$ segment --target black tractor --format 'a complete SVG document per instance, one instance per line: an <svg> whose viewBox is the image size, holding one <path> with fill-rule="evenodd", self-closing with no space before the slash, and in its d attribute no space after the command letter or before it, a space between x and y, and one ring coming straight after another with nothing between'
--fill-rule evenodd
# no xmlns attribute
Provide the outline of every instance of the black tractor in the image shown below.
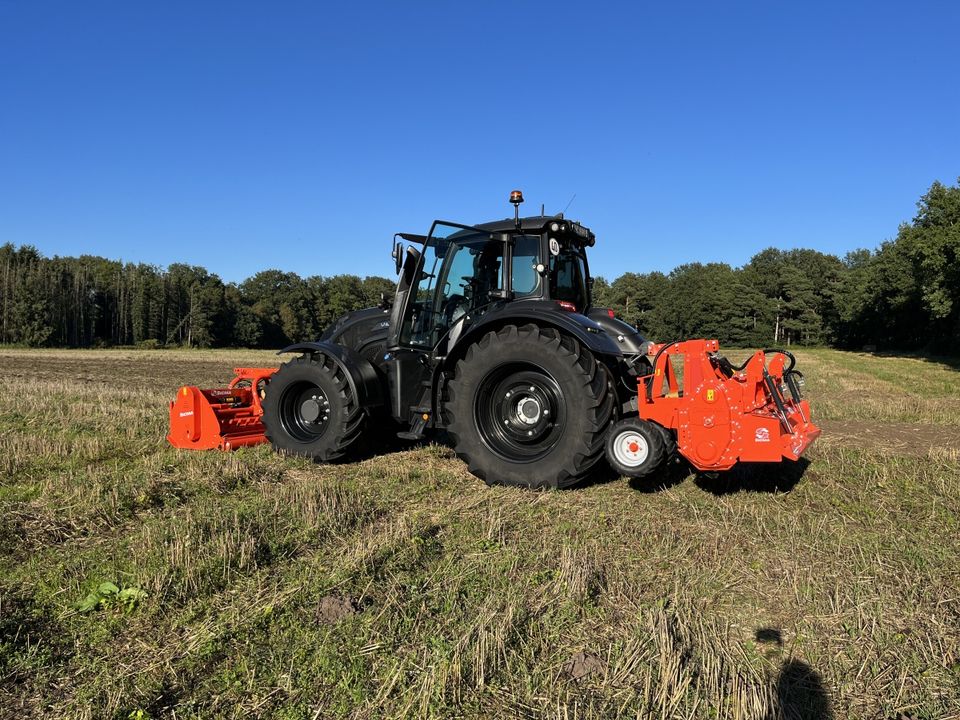
<svg viewBox="0 0 960 720"><path fill-rule="evenodd" d="M519 218L520 191L513 191L514 218L474 226L435 220L427 236L401 233L394 237L393 253L399 278L394 298L377 307L356 311L337 320L317 341L295 344L280 352L301 354L275 372L266 388L263 404L265 433L276 450L328 461L344 456L363 434L395 432L404 439L419 440L432 430L444 429L472 473L487 482L528 487L565 487L584 479L603 457L607 433L618 417L636 412L637 376L648 373L647 343L633 327L615 318L609 309L593 307L586 250L596 243L592 231L562 215Z"/></svg>

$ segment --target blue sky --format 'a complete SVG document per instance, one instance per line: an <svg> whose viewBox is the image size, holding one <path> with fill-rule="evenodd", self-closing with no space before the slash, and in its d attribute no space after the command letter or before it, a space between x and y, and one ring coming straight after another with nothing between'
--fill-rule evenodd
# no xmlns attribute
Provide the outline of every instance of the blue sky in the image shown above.
<svg viewBox="0 0 960 720"><path fill-rule="evenodd" d="M763 247L808 247L842 255L858 247L874 248L914 214L916 200L935 179L952 184L960 173L960 76L957 72L960 5L954 2L746 3L168 2L0 0L0 243L32 244L48 255L96 254L137 262L199 264L233 281L270 267L310 274L392 274L389 241L395 231L425 232L434 217L475 223L510 215L509 190L523 188L529 213L564 209L598 233L591 268L611 279L626 271L668 270L687 261L721 261L740 266Z"/></svg>

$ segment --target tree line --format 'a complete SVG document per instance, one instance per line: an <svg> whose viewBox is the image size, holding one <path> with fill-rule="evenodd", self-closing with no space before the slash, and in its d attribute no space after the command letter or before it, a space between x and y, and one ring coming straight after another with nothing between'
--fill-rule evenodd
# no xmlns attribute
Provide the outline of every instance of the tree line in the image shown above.
<svg viewBox="0 0 960 720"><path fill-rule="evenodd" d="M919 201L917 215L875 251L857 250L842 257L807 249L762 251L739 269L724 263L687 263L668 273L625 273L611 282L599 277L594 282L594 304L610 307L649 337L662 341L714 336L730 346L823 345L960 352L960 180L957 187L935 182ZM31 246L0 245L0 342L36 346L89 347L119 345L216 347L220 346L275 347L305 339L315 339L328 324L347 311L379 303L381 293L393 294L393 279L349 275L301 277L294 273L267 269L240 283L226 283L202 267L176 263L164 269L152 265L124 263L93 256L46 258Z"/></svg>
<svg viewBox="0 0 960 720"><path fill-rule="evenodd" d="M94 347L118 345L212 347L232 346L276 347L303 339L315 339L328 324L347 311L379 302L381 292L393 293L394 281L380 277L361 278L351 275L301 277L294 273L267 269L240 283L226 283L203 267L175 263L164 269L151 265L126 263L93 256L45 258L32 246L0 245L0 342L36 346Z"/></svg>
<svg viewBox="0 0 960 720"><path fill-rule="evenodd" d="M610 283L598 278L593 289L596 303L613 307L621 317L637 325L646 335L664 342L694 337L716 337L726 344L746 346L795 345L829 345L846 348L868 347L960 353L960 187L935 182L919 201L915 219L900 226L897 235L874 251L859 249L842 258L808 249L787 250L767 249L754 256L746 265L737 269L723 263L681 265L668 274L656 272L642 274L626 273Z"/></svg>

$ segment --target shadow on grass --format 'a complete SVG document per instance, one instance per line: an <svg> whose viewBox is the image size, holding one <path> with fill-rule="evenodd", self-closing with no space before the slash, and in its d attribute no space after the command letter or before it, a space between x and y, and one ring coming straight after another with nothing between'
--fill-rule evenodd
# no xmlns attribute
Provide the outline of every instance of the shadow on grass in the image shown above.
<svg viewBox="0 0 960 720"><path fill-rule="evenodd" d="M647 494L660 492L678 485L694 474L697 487L718 496L743 492L788 493L801 481L810 463L805 457L795 462L786 461L779 463L740 463L729 471L715 474L696 473L685 459L681 458L651 476L643 478L627 478L629 487L638 492ZM396 434L402 427L396 423L380 421L362 435L343 457L335 460L333 464L349 464L399 452L411 450L433 443L453 448L453 444L445 431L435 431L418 442L398 438ZM602 460L583 480L568 488L580 490L621 480L621 476Z"/></svg>
<svg viewBox="0 0 960 720"><path fill-rule="evenodd" d="M73 654L65 630L53 616L53 608L37 603L32 596L18 593L15 589L0 586L0 698L11 688L25 694L36 689L35 672L64 665Z"/></svg>
<svg viewBox="0 0 960 720"><path fill-rule="evenodd" d="M718 496L744 492L785 493L792 491L801 480L811 463L805 457L797 461L784 461L780 463L740 463L729 471L713 475L697 474L695 482L699 488Z"/></svg>
<svg viewBox="0 0 960 720"><path fill-rule="evenodd" d="M415 449L431 443L437 443L443 445L451 445L445 432L435 432L418 441L405 440L397 437L397 433L405 428L391 419L383 418L376 418L364 431L358 440L352 444L343 456L334 461L334 464L349 464L391 454Z"/></svg>
<svg viewBox="0 0 960 720"><path fill-rule="evenodd" d="M689 477L691 473L690 467L684 460L677 462L670 462L667 467L651 476L643 478L629 478L628 483L630 488L638 492L646 494L659 492L675 486L681 483Z"/></svg>
<svg viewBox="0 0 960 720"><path fill-rule="evenodd" d="M786 493L792 491L801 480L810 464L809 460L803 458L795 462L785 461L781 463L740 463L729 471L713 474L699 473L695 471L684 461L673 463L663 470L649 477L643 478L628 478L629 488L642 493L656 493L673 487L681 483L693 474L698 488L717 496L721 496L743 492L770 493ZM614 478L593 480L580 486L584 487L616 479L616 474L611 472Z"/></svg>
<svg viewBox="0 0 960 720"><path fill-rule="evenodd" d="M789 658L783 662L776 678L775 685L776 708L780 713L775 717L781 717L787 720L834 720L834 715L831 702L820 674L806 663L795 658ZM761 643L775 644L782 649L783 643L781 630L775 628L758 628L755 633L755 639Z"/></svg>
<svg viewBox="0 0 960 720"><path fill-rule="evenodd" d="M825 689L821 675L808 664L797 659L789 659L782 665L776 681L776 696L782 716L789 720L833 720L834 716L832 705Z"/></svg>

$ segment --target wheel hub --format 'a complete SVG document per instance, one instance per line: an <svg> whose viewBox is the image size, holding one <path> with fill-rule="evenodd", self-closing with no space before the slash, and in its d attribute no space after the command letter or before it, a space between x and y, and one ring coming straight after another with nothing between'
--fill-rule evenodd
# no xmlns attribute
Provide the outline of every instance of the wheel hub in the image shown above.
<svg viewBox="0 0 960 720"><path fill-rule="evenodd" d="M528 425L536 425L541 416L541 407L539 402L536 398L527 396L520 399L516 405L516 414L519 420Z"/></svg>
<svg viewBox="0 0 960 720"><path fill-rule="evenodd" d="M515 377L501 384L501 396L498 409L504 433L524 444L537 441L548 433L553 425L551 421L551 397L547 390L539 384L531 383L528 377Z"/></svg>
<svg viewBox="0 0 960 720"><path fill-rule="evenodd" d="M635 467L641 465L646 460L649 453L649 446L645 439L638 433L631 430L622 433L613 444L613 451L616 459L626 466L631 467Z"/></svg>
<svg viewBox="0 0 960 720"><path fill-rule="evenodd" d="M316 399L310 398L303 402L300 407L300 414L306 422L316 423L321 414L322 409L320 404Z"/></svg>

